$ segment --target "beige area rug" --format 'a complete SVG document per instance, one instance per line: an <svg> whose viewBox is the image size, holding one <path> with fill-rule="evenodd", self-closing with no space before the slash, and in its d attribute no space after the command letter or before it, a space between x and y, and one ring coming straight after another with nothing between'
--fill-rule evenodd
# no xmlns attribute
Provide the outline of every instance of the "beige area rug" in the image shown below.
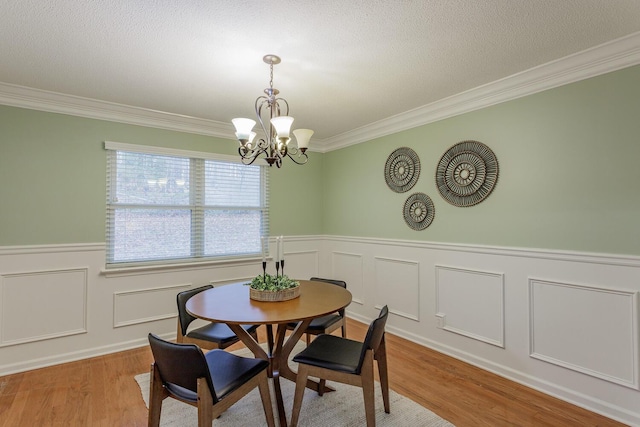
<svg viewBox="0 0 640 427"><path fill-rule="evenodd" d="M337 390L320 396L314 391L306 389L298 425L303 427L320 426L360 427L365 425L362 391L359 387L330 382L326 383ZM376 425L382 427L386 426L401 427L453 427L453 425L417 403L390 390L390 415L384 412L380 386L376 381ZM230 408L212 424L216 427L249 427L266 425L258 389L254 390ZM197 408L169 398L163 401L160 426L165 427L184 427L197 425ZM282 378L281 385L288 420L290 420L295 383ZM145 404L148 408L149 382L149 373L136 375L135 379L139 385ZM254 357L246 348L234 353L248 357ZM296 355L305 346L301 341L291 354ZM273 391L273 385L270 380L274 407L274 413L278 424Z"/></svg>

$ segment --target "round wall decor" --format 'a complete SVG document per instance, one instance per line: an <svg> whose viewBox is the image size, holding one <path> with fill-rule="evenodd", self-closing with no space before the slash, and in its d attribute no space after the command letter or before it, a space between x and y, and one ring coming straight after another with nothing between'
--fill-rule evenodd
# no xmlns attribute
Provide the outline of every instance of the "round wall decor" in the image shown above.
<svg viewBox="0 0 640 427"><path fill-rule="evenodd" d="M438 163L436 171L436 185L443 198L452 205L466 207L478 204L490 194L496 184L498 176L498 161L492 150L484 144L477 141L462 141L448 149Z"/></svg>
<svg viewBox="0 0 640 427"><path fill-rule="evenodd" d="M385 168L384 172L386 182L390 189L399 193L405 192L411 189L416 183L419 177L420 171L420 161L418 156L415 151L407 147L402 147L393 151L388 158L385 164Z"/></svg>
<svg viewBox="0 0 640 427"><path fill-rule="evenodd" d="M435 214L434 204L429 196L423 193L414 193L406 199L403 209L403 214L405 221L409 227L415 230L422 230L428 227L433 221Z"/></svg>

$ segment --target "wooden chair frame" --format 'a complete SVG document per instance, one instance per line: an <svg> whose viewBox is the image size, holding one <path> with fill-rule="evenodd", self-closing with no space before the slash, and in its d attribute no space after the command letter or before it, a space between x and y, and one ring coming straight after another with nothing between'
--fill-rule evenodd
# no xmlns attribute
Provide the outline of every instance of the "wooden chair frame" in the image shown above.
<svg viewBox="0 0 640 427"><path fill-rule="evenodd" d="M188 335L184 335L181 320L182 317L181 310L186 310L186 308L180 306L179 296L182 292L178 296L178 300L177 305L178 305L177 328L176 343L188 343L197 345L201 348L209 350L214 349L224 349L240 341L240 340L236 335L236 339L220 344L213 341L206 340L190 337ZM200 292L213 288L210 284L199 288L189 290L192 291L200 289ZM257 331L255 330L249 333L256 341L258 340ZM187 330L190 323L197 319L189 315L187 317L192 320L187 325Z"/></svg>
<svg viewBox="0 0 640 427"><path fill-rule="evenodd" d="M162 364L169 364L164 369L169 369L164 380L156 361L151 364L150 377L148 427L159 427L163 400L170 397L196 407L198 414L198 427L211 427L213 422L217 418L230 407L258 386L268 427L275 427L275 423L268 381L268 369L264 361L261 370L240 384L234 385L236 388L219 396L213 394L215 386L207 359L200 348L190 344L182 345L164 341L156 336L149 334L149 338L153 353L155 342L161 358ZM177 388L172 393L165 384L165 380L170 381L179 377L179 383L171 385ZM222 359L239 358L216 349L216 353L209 353L208 356L226 355ZM183 389L185 393L181 392L179 387L194 387ZM170 365L176 365L174 370L170 370ZM237 375L245 375L240 371ZM182 364L183 360L187 365Z"/></svg>
<svg viewBox="0 0 640 427"><path fill-rule="evenodd" d="M211 427L214 420L257 386L259 389L268 426L275 427L274 417L267 377L266 370L257 375L214 405L211 392L205 378L198 378L198 399L196 403L181 399L169 393L164 387L159 371L154 362L151 366L148 427L159 427L162 403L165 398L171 397L196 407L198 411L198 427Z"/></svg>
<svg viewBox="0 0 640 427"><path fill-rule="evenodd" d="M296 427L298 422L308 376L320 378L319 395L323 394L325 382L328 380L360 387L363 391L366 421L367 427L375 427L375 410L374 387L375 382L374 371L374 359L377 363L385 413L390 413L389 384L385 337L383 332L380 342L375 350L370 348L365 353L360 374L354 374L306 364L299 362L290 427Z"/></svg>

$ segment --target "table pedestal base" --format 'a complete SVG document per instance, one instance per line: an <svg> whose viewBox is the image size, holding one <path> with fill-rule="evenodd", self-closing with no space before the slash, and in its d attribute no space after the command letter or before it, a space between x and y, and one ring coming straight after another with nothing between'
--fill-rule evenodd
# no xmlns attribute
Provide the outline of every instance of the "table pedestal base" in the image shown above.
<svg viewBox="0 0 640 427"><path fill-rule="evenodd" d="M306 329L311 322L311 318L299 323L290 335L286 338L287 324L278 324L275 340L274 341L272 325L266 325L267 329L267 337L268 353L260 346L258 342L239 325L235 324L227 324L232 330L250 350L254 353L255 357L269 361L268 376L273 379L276 401L280 425L282 427L286 427L287 423L280 381L280 377L285 378L295 383L297 378L297 372L292 371L288 363L289 356ZM314 380L307 379L306 387L315 391L321 394L328 392L334 391L334 389Z"/></svg>

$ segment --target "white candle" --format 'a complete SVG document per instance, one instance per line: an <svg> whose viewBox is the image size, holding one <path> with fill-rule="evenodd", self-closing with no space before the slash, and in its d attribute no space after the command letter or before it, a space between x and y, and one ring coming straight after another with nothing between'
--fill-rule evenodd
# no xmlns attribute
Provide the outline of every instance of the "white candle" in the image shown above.
<svg viewBox="0 0 640 427"><path fill-rule="evenodd" d="M280 254L279 258L281 261L284 260L284 243L283 236L280 236L281 244Z"/></svg>
<svg viewBox="0 0 640 427"><path fill-rule="evenodd" d="M262 261L263 263L266 262L266 258L265 243L265 236L261 236L261 247Z"/></svg>

